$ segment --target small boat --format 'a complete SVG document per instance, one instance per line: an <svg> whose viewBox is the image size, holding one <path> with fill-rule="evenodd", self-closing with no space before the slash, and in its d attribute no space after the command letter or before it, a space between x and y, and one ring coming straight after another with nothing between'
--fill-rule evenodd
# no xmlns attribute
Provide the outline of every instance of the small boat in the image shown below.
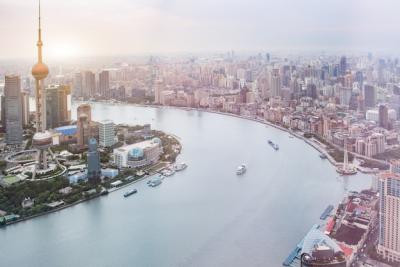
<svg viewBox="0 0 400 267"><path fill-rule="evenodd" d="M321 154L318 156L322 159L327 159L327 155L325 154Z"/></svg>
<svg viewBox="0 0 400 267"><path fill-rule="evenodd" d="M147 184L151 187L155 187L159 186L162 182L161 180L157 179L155 180L153 180L149 183Z"/></svg>
<svg viewBox="0 0 400 267"><path fill-rule="evenodd" d="M175 171L170 169L166 169L160 173L163 174L161 175L168 177L174 175Z"/></svg>
<svg viewBox="0 0 400 267"><path fill-rule="evenodd" d="M279 146L272 141L270 140L268 140L268 144L276 150L276 151L279 150Z"/></svg>
<svg viewBox="0 0 400 267"><path fill-rule="evenodd" d="M176 164L174 168L176 172L177 171L178 172L183 170L187 168L188 165L186 163L182 162L183 163Z"/></svg>
<svg viewBox="0 0 400 267"><path fill-rule="evenodd" d="M100 191L100 195L102 195L103 196L108 194L109 192L106 188L102 188L101 193Z"/></svg>
<svg viewBox="0 0 400 267"><path fill-rule="evenodd" d="M128 197L133 194L137 193L137 189L133 189L129 191L127 191L124 195L124 197Z"/></svg>
<svg viewBox="0 0 400 267"><path fill-rule="evenodd" d="M294 136L293 135L289 135L289 138L294 138Z"/></svg>
<svg viewBox="0 0 400 267"><path fill-rule="evenodd" d="M243 164L241 165L237 168L236 174L238 175L241 175L245 173L247 169L246 168L245 164Z"/></svg>

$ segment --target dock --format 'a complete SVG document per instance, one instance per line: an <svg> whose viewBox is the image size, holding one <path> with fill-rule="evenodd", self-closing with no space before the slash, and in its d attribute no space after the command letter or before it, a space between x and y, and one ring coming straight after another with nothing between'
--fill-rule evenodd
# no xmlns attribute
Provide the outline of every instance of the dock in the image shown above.
<svg viewBox="0 0 400 267"><path fill-rule="evenodd" d="M291 252L281 265L286 266L291 266L291 265L295 260L295 259L299 258L299 255L303 247L304 241L306 234L303 238ZM317 229L321 226L317 224L314 224L310 230L309 231L309 232L313 230Z"/></svg>
<svg viewBox="0 0 400 267"><path fill-rule="evenodd" d="M329 205L324 211L321 215L320 218L321 220L325 220L330 214L334 208L334 206L333 205Z"/></svg>

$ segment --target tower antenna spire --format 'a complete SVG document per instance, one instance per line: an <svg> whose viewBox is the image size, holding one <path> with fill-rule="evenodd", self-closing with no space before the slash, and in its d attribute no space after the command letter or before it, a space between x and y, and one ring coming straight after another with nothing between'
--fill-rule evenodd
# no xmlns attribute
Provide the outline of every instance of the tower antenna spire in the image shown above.
<svg viewBox="0 0 400 267"><path fill-rule="evenodd" d="M38 25L38 40L37 44L38 50L38 62L42 62L42 45L43 47L41 32L41 1L39 0L38 3L39 8Z"/></svg>
<svg viewBox="0 0 400 267"><path fill-rule="evenodd" d="M41 28L41 1L39 0L39 31Z"/></svg>
<svg viewBox="0 0 400 267"><path fill-rule="evenodd" d="M38 0L38 30L37 51L37 55L38 59L37 63L33 66L32 70L32 74L36 81L36 120L37 132L40 132L46 130L45 123L46 123L45 116L45 92L43 87L44 85L43 80L49 75L49 70L47 66L43 62L42 53L43 41L42 43L41 20L41 2L42 1Z"/></svg>

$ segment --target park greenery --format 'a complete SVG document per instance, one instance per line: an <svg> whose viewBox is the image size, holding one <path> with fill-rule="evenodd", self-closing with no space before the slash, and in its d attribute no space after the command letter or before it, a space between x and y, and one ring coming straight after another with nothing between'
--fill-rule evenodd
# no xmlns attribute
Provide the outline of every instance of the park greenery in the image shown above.
<svg viewBox="0 0 400 267"><path fill-rule="evenodd" d="M8 186L0 187L0 210L10 214L20 215L19 219L24 219L28 217L45 213L57 208L48 204L57 202L64 203L64 205L71 205L100 195L104 192L104 188L109 190L113 187L111 183L116 181L120 181L120 187L133 182L150 173L153 173L166 166L167 162L174 162L180 151L181 147L177 139L160 131L152 130L150 136L146 137L142 135L126 137L121 132L117 132L121 142L110 148L100 149L100 161L103 167L113 167L111 160L111 155L114 148L122 145L140 142L150 138L159 137L163 146L163 152L160 163L136 169L121 169L116 177L110 178L104 177L100 184L91 184L84 181L80 181L75 184L70 184L68 179L64 175L49 179L45 179L33 181L29 179L18 181ZM87 159L87 152L68 156L64 165L68 167L68 161L79 161L84 164ZM61 173L62 169L58 166L56 169L46 174L42 178L47 178ZM131 131L143 130L143 126L117 126L117 129L127 128ZM68 145L61 145L51 148L56 153L64 150L68 150ZM28 198L34 201L32 206L23 208L22 202ZM0 170L4 170L7 166L6 161L0 161ZM0 226L5 223L4 217L0 217ZM33 176L28 171L28 177ZM67 191L60 190L67 188Z"/></svg>

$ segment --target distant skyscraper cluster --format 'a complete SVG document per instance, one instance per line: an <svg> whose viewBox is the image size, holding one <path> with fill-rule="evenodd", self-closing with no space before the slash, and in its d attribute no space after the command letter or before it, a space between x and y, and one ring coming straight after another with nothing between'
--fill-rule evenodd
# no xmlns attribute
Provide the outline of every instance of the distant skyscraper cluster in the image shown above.
<svg viewBox="0 0 400 267"><path fill-rule="evenodd" d="M74 74L73 91L73 95L76 97L80 97L85 99L94 98L106 98L111 94L110 89L110 72L107 70L103 70L97 74L91 71L87 70L85 72L79 72Z"/></svg>

